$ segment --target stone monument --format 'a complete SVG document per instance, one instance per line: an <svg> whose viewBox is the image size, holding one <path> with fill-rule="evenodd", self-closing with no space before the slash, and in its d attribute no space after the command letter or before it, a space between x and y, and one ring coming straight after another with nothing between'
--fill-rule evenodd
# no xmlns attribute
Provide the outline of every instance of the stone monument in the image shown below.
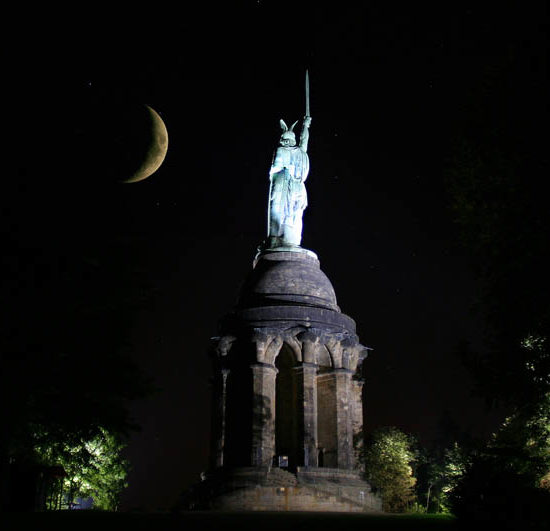
<svg viewBox="0 0 550 531"><path fill-rule="evenodd" d="M293 130L281 120L283 132L269 172L268 233L253 262L253 268L243 285L235 309L220 322L219 336L213 339L212 358L214 363L211 467L195 490L192 506L197 508L226 510L381 511L381 502L362 478L354 444L363 437L362 366L368 349L359 343L354 321L340 311L332 285L321 269L316 254L301 247L302 215L307 203L305 183L309 170L307 148L311 118L309 114L309 84L306 72L306 112L298 147Z"/></svg>

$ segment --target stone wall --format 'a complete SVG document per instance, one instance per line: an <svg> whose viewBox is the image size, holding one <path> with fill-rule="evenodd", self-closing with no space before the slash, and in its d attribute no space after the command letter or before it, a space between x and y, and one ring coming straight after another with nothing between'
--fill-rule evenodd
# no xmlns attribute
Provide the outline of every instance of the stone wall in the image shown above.
<svg viewBox="0 0 550 531"><path fill-rule="evenodd" d="M317 375L318 418L318 437L319 459L319 466L324 467L337 467L337 434L336 403L335 399L336 387L336 383L331 373Z"/></svg>

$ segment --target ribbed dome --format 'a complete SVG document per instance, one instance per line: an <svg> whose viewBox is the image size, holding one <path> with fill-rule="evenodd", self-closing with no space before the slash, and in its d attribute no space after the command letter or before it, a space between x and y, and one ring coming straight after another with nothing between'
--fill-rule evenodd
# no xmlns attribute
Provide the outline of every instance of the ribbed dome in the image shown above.
<svg viewBox="0 0 550 531"><path fill-rule="evenodd" d="M327 276L321 271L318 260L305 252L266 252L260 255L256 261L255 266L246 281L241 291L238 305L241 309L259 306L292 305L314 306L339 311L334 290Z"/></svg>

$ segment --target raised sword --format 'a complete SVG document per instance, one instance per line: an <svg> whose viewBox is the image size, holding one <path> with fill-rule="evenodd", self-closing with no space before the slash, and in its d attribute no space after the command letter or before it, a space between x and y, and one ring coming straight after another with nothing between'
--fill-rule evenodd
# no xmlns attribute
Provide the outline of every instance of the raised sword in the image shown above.
<svg viewBox="0 0 550 531"><path fill-rule="evenodd" d="M309 92L310 94L309 77L308 71L306 68L305 81L305 94L306 112L305 116L310 118L310 105Z"/></svg>

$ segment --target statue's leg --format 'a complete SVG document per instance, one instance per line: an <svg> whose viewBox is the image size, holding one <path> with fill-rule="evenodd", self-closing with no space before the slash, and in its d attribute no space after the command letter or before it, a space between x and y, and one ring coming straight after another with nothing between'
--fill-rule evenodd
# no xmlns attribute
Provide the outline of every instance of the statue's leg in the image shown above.
<svg viewBox="0 0 550 531"><path fill-rule="evenodd" d="M299 246L301 241L302 223L302 216L300 211L296 211L293 216L286 220L287 221L283 226L283 238L286 243L293 245Z"/></svg>
<svg viewBox="0 0 550 531"><path fill-rule="evenodd" d="M269 210L269 219L268 236L280 238L283 234L284 213L283 188L284 181L279 178L275 178L271 186L271 192Z"/></svg>
<svg viewBox="0 0 550 531"><path fill-rule="evenodd" d="M280 203L275 201L271 203L270 213L269 228L268 236L274 240L271 241L277 241L274 239L284 239L284 218L283 211L282 207Z"/></svg>
<svg viewBox="0 0 550 531"><path fill-rule="evenodd" d="M294 240L295 238L294 244L299 246L301 242L302 232L303 222L302 218L303 212L303 210L298 212L297 213L294 226Z"/></svg>

